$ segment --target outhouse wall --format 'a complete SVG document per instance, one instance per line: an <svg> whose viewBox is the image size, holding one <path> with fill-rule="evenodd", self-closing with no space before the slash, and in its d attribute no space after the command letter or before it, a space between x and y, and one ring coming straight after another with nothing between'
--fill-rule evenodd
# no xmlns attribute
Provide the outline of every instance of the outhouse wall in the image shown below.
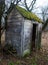
<svg viewBox="0 0 48 65"><path fill-rule="evenodd" d="M30 53L30 47L31 39L32 31L32 27L33 25L31 20L29 20L25 19L23 23L22 32L22 38L23 44L22 45L23 49L22 47L23 56L28 53L29 55Z"/></svg>
<svg viewBox="0 0 48 65"><path fill-rule="evenodd" d="M14 48L16 49L17 53L19 56L23 56L28 53L30 53L31 37L33 34L32 35L33 23L34 25L33 21L34 22L36 22L32 20L32 21L25 18L15 9L14 8L8 17L7 24L7 29L5 33L6 34L5 37L6 44L11 44L13 47ZM36 29L36 34L35 43L35 47L39 48L37 47L39 47L41 42L38 40L41 40L41 24L39 22L38 25ZM36 24L37 23L35 23L35 24Z"/></svg>
<svg viewBox="0 0 48 65"><path fill-rule="evenodd" d="M5 33L7 35L5 37L6 41L5 39L6 43L7 44L11 44L13 47L14 48L16 49L17 53L19 56L23 56L27 53L30 53L30 45L29 47L30 39L31 30L32 26L31 21L26 19L16 10L16 9L12 11L9 16L7 22L7 29Z"/></svg>
<svg viewBox="0 0 48 65"><path fill-rule="evenodd" d="M24 19L16 9L12 11L9 16L7 22L7 29L5 33L7 35L5 37L6 41L5 39L6 43L7 44L11 44L13 47L14 48L16 49L18 55L21 55L21 35L22 27L22 23L24 20Z"/></svg>

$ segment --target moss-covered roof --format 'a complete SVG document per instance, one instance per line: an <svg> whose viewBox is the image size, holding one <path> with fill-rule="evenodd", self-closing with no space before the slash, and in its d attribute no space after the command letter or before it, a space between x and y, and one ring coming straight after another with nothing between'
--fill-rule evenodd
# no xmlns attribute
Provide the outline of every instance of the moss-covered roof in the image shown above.
<svg viewBox="0 0 48 65"><path fill-rule="evenodd" d="M40 23L43 21L33 13L28 11L21 7L17 6L16 5L16 9L21 13L21 15L30 20L34 20Z"/></svg>

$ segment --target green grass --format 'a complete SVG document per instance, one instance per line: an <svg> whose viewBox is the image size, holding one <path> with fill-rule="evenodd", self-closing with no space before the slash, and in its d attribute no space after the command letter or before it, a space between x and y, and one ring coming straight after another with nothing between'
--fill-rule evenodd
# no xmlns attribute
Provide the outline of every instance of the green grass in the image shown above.
<svg viewBox="0 0 48 65"><path fill-rule="evenodd" d="M14 63L10 61L8 64L9 65L16 65Z"/></svg>

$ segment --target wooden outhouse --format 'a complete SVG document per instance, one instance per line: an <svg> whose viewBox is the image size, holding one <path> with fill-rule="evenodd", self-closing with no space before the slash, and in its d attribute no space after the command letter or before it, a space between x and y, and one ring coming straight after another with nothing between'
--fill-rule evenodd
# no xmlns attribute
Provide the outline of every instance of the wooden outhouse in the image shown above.
<svg viewBox="0 0 48 65"><path fill-rule="evenodd" d="M42 23L41 19L36 16L35 14L28 11L22 8L23 7L16 6L8 16L7 23L6 37L5 35L6 39L6 44L11 44L13 47L14 48L16 49L17 53L19 56L23 56L28 53L30 53L30 50L34 48L39 49L41 44L41 33L42 27Z"/></svg>

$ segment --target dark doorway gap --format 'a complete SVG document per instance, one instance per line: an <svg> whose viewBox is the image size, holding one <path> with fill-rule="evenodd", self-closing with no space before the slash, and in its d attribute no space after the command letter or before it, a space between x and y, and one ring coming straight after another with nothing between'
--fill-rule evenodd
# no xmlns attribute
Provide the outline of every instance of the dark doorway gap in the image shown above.
<svg viewBox="0 0 48 65"><path fill-rule="evenodd" d="M32 34L31 45L31 50L34 50L35 48L35 44L36 34L37 24L33 24Z"/></svg>

